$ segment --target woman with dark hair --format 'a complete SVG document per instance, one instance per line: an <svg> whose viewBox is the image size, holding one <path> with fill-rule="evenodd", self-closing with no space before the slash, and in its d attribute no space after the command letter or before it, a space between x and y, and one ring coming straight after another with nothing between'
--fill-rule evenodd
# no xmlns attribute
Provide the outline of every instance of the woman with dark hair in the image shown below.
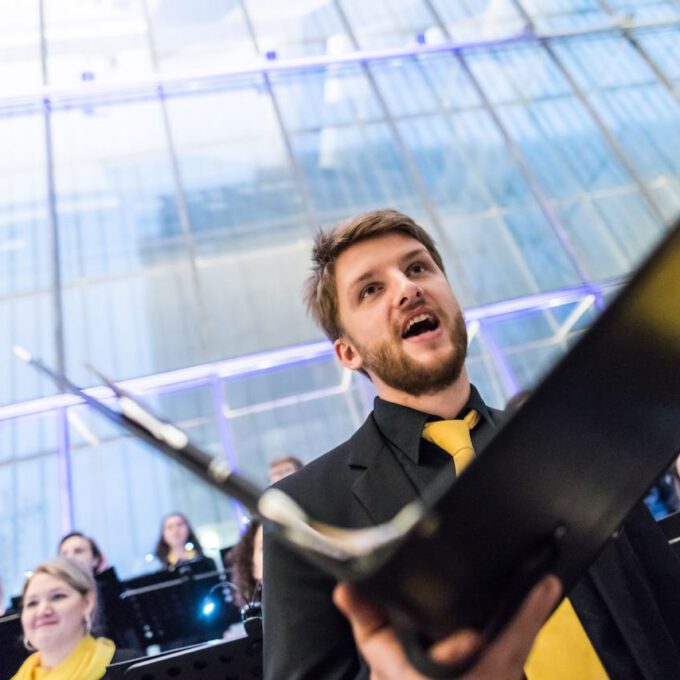
<svg viewBox="0 0 680 680"><path fill-rule="evenodd" d="M13 680L38 680L44 678L55 680L98 680L105 676L107 666L112 662L134 657L125 652L116 652L116 645L107 638L96 638L91 635L91 623L96 604L96 588L92 572L81 563L61 557L57 557L38 566L26 580L22 596L21 624L26 648L34 652L20 667Z"/></svg>
<svg viewBox="0 0 680 680"><path fill-rule="evenodd" d="M238 605L243 606L259 597L261 588L262 572L262 527L260 521L253 518L239 541L227 556L232 568L231 578L236 588L235 598Z"/></svg>
<svg viewBox="0 0 680 680"><path fill-rule="evenodd" d="M164 516L161 527L161 533L155 551L156 556L165 568L173 568L184 563L200 560L204 558L203 550L186 516L178 512L174 512Z"/></svg>
<svg viewBox="0 0 680 680"><path fill-rule="evenodd" d="M71 531L61 539L58 549L59 555L77 563L91 572L95 580L98 606L93 621L94 630L113 640L118 645L137 650L142 644L131 623L121 599L121 585L114 568L108 567L103 553L94 539L79 531Z"/></svg>
<svg viewBox="0 0 680 680"><path fill-rule="evenodd" d="M94 575L100 574L106 569L106 561L102 552L96 542L90 537L79 531L71 531L62 538L58 547L58 552L60 556L79 562L93 570Z"/></svg>

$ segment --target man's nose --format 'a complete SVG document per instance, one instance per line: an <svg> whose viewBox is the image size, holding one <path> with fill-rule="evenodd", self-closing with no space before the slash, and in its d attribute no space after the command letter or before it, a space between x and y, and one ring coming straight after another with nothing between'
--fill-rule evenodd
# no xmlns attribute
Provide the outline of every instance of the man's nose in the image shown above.
<svg viewBox="0 0 680 680"><path fill-rule="evenodd" d="M404 274L401 273L396 277L394 302L396 307L402 307L406 306L414 300L422 297L423 293L421 287L410 278Z"/></svg>

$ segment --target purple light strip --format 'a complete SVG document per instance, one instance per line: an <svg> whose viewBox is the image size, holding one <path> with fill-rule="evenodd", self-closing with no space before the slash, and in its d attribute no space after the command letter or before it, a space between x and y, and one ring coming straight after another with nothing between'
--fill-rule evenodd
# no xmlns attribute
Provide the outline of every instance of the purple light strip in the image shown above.
<svg viewBox="0 0 680 680"><path fill-rule="evenodd" d="M512 316L534 312L581 301L586 296L592 295L599 299L603 298L601 294L616 290L626 282L626 276L591 285L583 285L566 288L556 291L548 291L489 304L465 310L466 321L483 320L495 317Z"/></svg>
<svg viewBox="0 0 680 680"><path fill-rule="evenodd" d="M276 367L316 360L333 354L333 347L327 340L310 343L268 351L166 372L119 382L120 387L135 394L153 393L207 384L216 376L220 378L228 378L266 371ZM0 421L20 417L40 414L49 411L83 403L77 396L65 393L0 407ZM110 389L104 386L95 386L84 391L99 399L110 399L113 395Z"/></svg>
<svg viewBox="0 0 680 680"><path fill-rule="evenodd" d="M230 425L223 413L224 406L223 401L223 390L221 381L217 375L213 375L211 381L215 412L222 449L222 451L228 463L232 469L237 469L237 465L236 454L231 431ZM242 505L232 497L230 501L236 515L239 527L243 526L244 518L246 517L246 513Z"/></svg>
<svg viewBox="0 0 680 680"><path fill-rule="evenodd" d="M57 462L59 482L58 489L59 498L60 528L63 536L74 529L73 491L72 476L70 461L70 446L69 425L67 419L67 411L64 407L57 412L58 430L58 443Z"/></svg>
<svg viewBox="0 0 680 680"><path fill-rule="evenodd" d="M330 342L323 340L170 371L143 377L120 381L120 386L134 394L155 393L209 384L214 378L225 379L263 372L279 367L333 357L333 349ZM588 295L595 295L599 298L606 292L614 290L626 281L623 277L598 284L596 288L584 285L550 292L544 292L464 310L467 323L507 316L518 316L567 304L579 302ZM52 396L0 407L0 421L41 414L82 403L76 396L69 394L59 394ZM100 399L110 399L113 395L105 385L86 389L87 393Z"/></svg>

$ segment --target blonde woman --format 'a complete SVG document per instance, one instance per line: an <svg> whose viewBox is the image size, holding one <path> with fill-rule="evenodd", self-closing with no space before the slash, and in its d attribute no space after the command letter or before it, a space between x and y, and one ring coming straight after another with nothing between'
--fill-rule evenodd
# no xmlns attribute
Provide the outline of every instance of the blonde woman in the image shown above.
<svg viewBox="0 0 680 680"><path fill-rule="evenodd" d="M105 637L96 638L91 635L91 623L96 604L96 587L91 571L79 564L63 557L59 557L40 564L25 582L22 599L21 620L25 646L34 653L24 662L12 680L98 680L104 677L108 665L113 661L116 650L114 643Z"/></svg>

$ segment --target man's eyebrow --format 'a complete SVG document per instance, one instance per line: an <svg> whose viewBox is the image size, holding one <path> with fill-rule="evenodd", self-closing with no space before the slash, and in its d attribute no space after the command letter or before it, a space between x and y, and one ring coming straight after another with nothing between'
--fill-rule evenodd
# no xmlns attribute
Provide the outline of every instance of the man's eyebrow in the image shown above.
<svg viewBox="0 0 680 680"><path fill-rule="evenodd" d="M429 252L426 247L421 245L410 250L399 257L399 262L401 265L416 257L425 255L429 256ZM365 282L375 278L376 274L373 269L369 269L354 280L349 284L348 289L352 290L361 285Z"/></svg>
<svg viewBox="0 0 680 680"><path fill-rule="evenodd" d="M349 284L348 289L351 291L360 286L365 282L370 280L374 278L375 274L374 270L368 270L355 279Z"/></svg>
<svg viewBox="0 0 680 680"><path fill-rule="evenodd" d="M420 245L401 256L400 261L403 263L414 258L415 257L425 255L429 256L429 252L425 246Z"/></svg>

